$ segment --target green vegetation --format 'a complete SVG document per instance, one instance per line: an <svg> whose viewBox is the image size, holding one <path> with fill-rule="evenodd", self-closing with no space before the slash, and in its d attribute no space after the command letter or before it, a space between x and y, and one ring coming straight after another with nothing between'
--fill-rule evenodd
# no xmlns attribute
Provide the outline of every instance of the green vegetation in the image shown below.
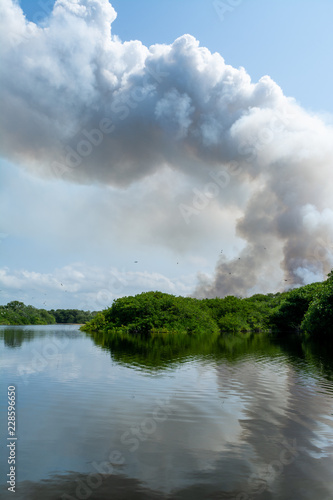
<svg viewBox="0 0 333 500"><path fill-rule="evenodd" d="M199 335L206 334L219 334L219 329L217 323L211 315L209 309L202 301L192 298L176 297L172 295L160 292L148 292L133 296L120 298L114 301L111 307L101 313L98 313L94 319L81 329L91 331L103 331L119 333L140 334L156 334L170 333Z"/></svg>
<svg viewBox="0 0 333 500"><path fill-rule="evenodd" d="M221 333L271 332L281 335L299 333L308 338L333 338L333 270L324 283L313 283L288 292L264 295L257 294L249 298L242 299L232 296L221 298L199 300L192 298L179 297L161 292L148 292L115 300L111 307L99 313L81 329L90 333L99 332L113 337L121 335L127 342L131 342L131 336L165 336L171 334L186 334L197 338L207 336L213 337Z"/></svg>
<svg viewBox="0 0 333 500"><path fill-rule="evenodd" d="M116 299L110 307L100 313L73 309L60 309L48 311L30 306L25 306L22 302L14 301L4 306L0 306L0 325L15 325L69 323L84 324L81 329L90 333L103 333L108 335L129 336L127 340L131 341L130 336L166 336L174 334L198 338L217 337L221 332L231 334L251 332L273 332L280 335L301 334L305 337L314 339L333 338L333 270L324 282L311 284L286 292L266 295L258 294L243 299L232 296L221 298L199 300L194 298L177 296L157 291L153 291Z"/></svg>
<svg viewBox="0 0 333 500"><path fill-rule="evenodd" d="M273 309L279 305L283 298L284 294L277 293L265 295L257 294L249 298L242 299L232 296L228 296L223 299L219 298L211 299L203 299L201 302L209 308L212 316L216 322L220 331L230 333L256 331L257 332L267 332L271 330L270 321Z"/></svg>
<svg viewBox="0 0 333 500"><path fill-rule="evenodd" d="M291 291L286 294L279 307L274 310L270 318L273 331L284 332L299 332L305 337L315 339L329 338L333 341L333 271L331 271L327 280L321 283L314 283Z"/></svg>
<svg viewBox="0 0 333 500"><path fill-rule="evenodd" d="M25 325L34 324L38 325L55 324L56 322L54 316L44 309L38 309L30 305L26 306L24 303L17 301L13 301L4 306L0 306L0 324L5 325Z"/></svg>
<svg viewBox="0 0 333 500"><path fill-rule="evenodd" d="M327 280L322 286L317 288L307 310L304 315L301 325L301 330L306 332L314 338L318 336L323 337L328 337L333 338L333 271L331 271Z"/></svg>
<svg viewBox="0 0 333 500"><path fill-rule="evenodd" d="M83 324L93 319L95 313L73 309L64 310L60 309L48 311L36 308L30 305L26 306L23 302L13 301L4 306L0 306L0 325L41 325L61 323L78 323Z"/></svg>
<svg viewBox="0 0 333 500"><path fill-rule="evenodd" d="M270 318L273 311L283 300L284 294L255 295L247 299L242 299L232 296L224 298L206 299L200 300L192 298L177 297L172 295L160 292L146 292L135 296L125 297L115 300L110 308L98 313L93 320L87 323L81 330L92 332L98 332L155 335L168 333L187 334L195 336L206 335L213 336L222 332L228 333L247 332L270 332Z"/></svg>
<svg viewBox="0 0 333 500"><path fill-rule="evenodd" d="M61 309L53 310L53 309L49 312L54 316L56 323L61 324L66 324L70 323L77 324L84 324L89 321L92 320L97 313L95 312L86 311L74 309Z"/></svg>
<svg viewBox="0 0 333 500"><path fill-rule="evenodd" d="M271 325L274 330L287 332L292 331L299 331L303 318L309 307L315 295L322 287L322 283L314 283L293 290L287 293L278 307L273 312L270 318Z"/></svg>

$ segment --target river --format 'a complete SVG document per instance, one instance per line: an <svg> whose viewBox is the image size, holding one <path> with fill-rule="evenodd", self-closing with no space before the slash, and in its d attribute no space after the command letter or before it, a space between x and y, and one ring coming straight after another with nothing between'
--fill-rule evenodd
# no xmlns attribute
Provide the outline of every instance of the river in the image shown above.
<svg viewBox="0 0 333 500"><path fill-rule="evenodd" d="M251 334L214 339L164 338L130 340L82 333L76 325L0 327L1 362L0 375L1 425L1 498L29 499L93 499L139 499L328 500L333 499L333 351L301 343L298 339L277 341L267 335ZM7 403L7 387L15 387L15 497L7 490L8 456Z"/></svg>

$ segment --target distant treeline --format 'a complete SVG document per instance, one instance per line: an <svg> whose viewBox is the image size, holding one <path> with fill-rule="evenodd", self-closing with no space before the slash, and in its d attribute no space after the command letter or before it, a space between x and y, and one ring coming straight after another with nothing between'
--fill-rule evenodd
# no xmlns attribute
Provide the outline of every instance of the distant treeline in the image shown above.
<svg viewBox="0 0 333 500"><path fill-rule="evenodd" d="M27 325L31 324L40 325L63 323L61 324L72 323L83 324L93 319L97 312L84 311L75 309L60 309L48 311L44 309L39 309L30 305L26 306L23 302L13 301L4 306L0 306L0 325Z"/></svg>
<svg viewBox="0 0 333 500"><path fill-rule="evenodd" d="M222 332L232 333L254 331L287 333L298 332L311 337L333 337L333 270L326 281L308 285L286 292L266 295L258 294L243 299L233 296L228 296L224 298L204 299L187 298L159 292L147 292L132 296L120 298L114 301L111 307L99 313L81 329L90 332L102 332L112 334L166 334L217 335Z"/></svg>
<svg viewBox="0 0 333 500"><path fill-rule="evenodd" d="M48 311L30 306L18 301L13 301L4 306L0 306L0 325L15 325L69 323L85 324L81 329L90 332L100 332L116 334L160 334L218 335L222 332L235 333L240 332L277 332L282 333L297 332L316 338L333 338L333 270L326 281L307 285L287 292L264 295L260 293L244 299L233 296L228 296L224 298L204 299L177 296L156 291L116 299L109 308L101 312L93 312L74 309L60 309Z"/></svg>
<svg viewBox="0 0 333 500"><path fill-rule="evenodd" d="M93 312L74 309L61 309L53 310L53 309L49 311L51 315L53 315L56 323L62 324L69 323L84 324L93 319L97 312L95 311Z"/></svg>

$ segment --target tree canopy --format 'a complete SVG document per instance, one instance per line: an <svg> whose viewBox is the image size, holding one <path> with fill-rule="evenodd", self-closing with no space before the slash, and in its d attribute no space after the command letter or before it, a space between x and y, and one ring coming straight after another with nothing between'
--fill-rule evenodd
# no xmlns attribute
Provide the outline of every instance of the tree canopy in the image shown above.
<svg viewBox="0 0 333 500"><path fill-rule="evenodd" d="M333 338L333 270L324 282L310 284L287 292L272 294L256 294L251 297L242 299L234 296L201 300L188 297L176 296L158 291L152 291L116 299L110 307L99 313L74 309L59 309L48 311L30 306L18 301L13 301L4 306L0 306L0 325L15 325L67 323L85 324L82 329L88 332L100 332L117 334L142 335L186 334L195 336L208 335L218 335L219 333L274 332L285 335L291 332L298 332L312 338Z"/></svg>
<svg viewBox="0 0 333 500"><path fill-rule="evenodd" d="M323 285L316 290L301 323L301 330L314 337L328 337L333 338L333 271L331 271L327 280Z"/></svg>
<svg viewBox="0 0 333 500"><path fill-rule="evenodd" d="M22 302L18 301L12 301L5 305L0 307L0 325L21 325L38 324L42 325L60 323L72 323L83 324L92 319L96 313L88 311L82 311L74 309L60 309L48 311L44 309L39 309L30 305L26 305Z"/></svg>
<svg viewBox="0 0 333 500"><path fill-rule="evenodd" d="M134 334L143 334L184 333L192 335L206 334L213 335L219 332L235 333L242 332L273 332L284 335L294 332L301 332L305 335L315 337L332 336L333 330L333 271L325 282L315 283L285 292L273 294L256 294L251 297L242 299L234 296L228 296L224 298L204 299L200 300L195 298L176 296L156 291L142 293L134 296L123 297L115 300L111 306L95 316L93 320L87 323L82 329L89 332L101 332Z"/></svg>
<svg viewBox="0 0 333 500"><path fill-rule="evenodd" d="M218 333L219 329L206 306L196 299L175 296L170 294L154 291L156 292L146 292L133 296L125 297L117 299L113 302L112 306L96 316L96 318L87 324L86 330L99 331L113 331L124 332L134 334L143 334L160 332L196 334L211 333Z"/></svg>

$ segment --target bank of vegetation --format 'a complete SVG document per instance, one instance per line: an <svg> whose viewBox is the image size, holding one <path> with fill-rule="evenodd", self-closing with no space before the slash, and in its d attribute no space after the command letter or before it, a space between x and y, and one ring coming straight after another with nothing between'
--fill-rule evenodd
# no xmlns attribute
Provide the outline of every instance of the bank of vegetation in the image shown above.
<svg viewBox="0 0 333 500"><path fill-rule="evenodd" d="M5 305L0 307L0 325L31 325L62 324L74 323L79 324L83 324L93 319L96 312L85 311L74 309L60 309L48 311L44 309L39 309L30 305L26 305L22 302L17 301L13 301Z"/></svg>
<svg viewBox="0 0 333 500"><path fill-rule="evenodd" d="M333 338L333 270L326 281L307 285L287 292L272 294L256 294L249 298L241 298L230 296L224 298L204 299L186 298L156 291L116 299L110 307L101 312L97 313L93 319L80 328L90 333L99 332L115 335L151 335L186 334L195 336L218 335L223 332L232 333L257 332L275 332L281 334L287 334L297 332L309 337L318 338Z"/></svg>
<svg viewBox="0 0 333 500"><path fill-rule="evenodd" d="M272 332L284 335L297 332L311 338L333 338L333 270L325 281L308 285L284 293L256 294L249 298L227 297L201 300L188 297L176 296L158 291L146 292L137 295L116 299L110 307L100 312L83 311L75 309L53 309L49 311L31 306L18 301L13 301L4 306L0 306L0 325L57 324L82 324L82 330L91 333L97 332L115 335L135 335L166 336L170 334L188 335L198 337L217 336L221 333Z"/></svg>

